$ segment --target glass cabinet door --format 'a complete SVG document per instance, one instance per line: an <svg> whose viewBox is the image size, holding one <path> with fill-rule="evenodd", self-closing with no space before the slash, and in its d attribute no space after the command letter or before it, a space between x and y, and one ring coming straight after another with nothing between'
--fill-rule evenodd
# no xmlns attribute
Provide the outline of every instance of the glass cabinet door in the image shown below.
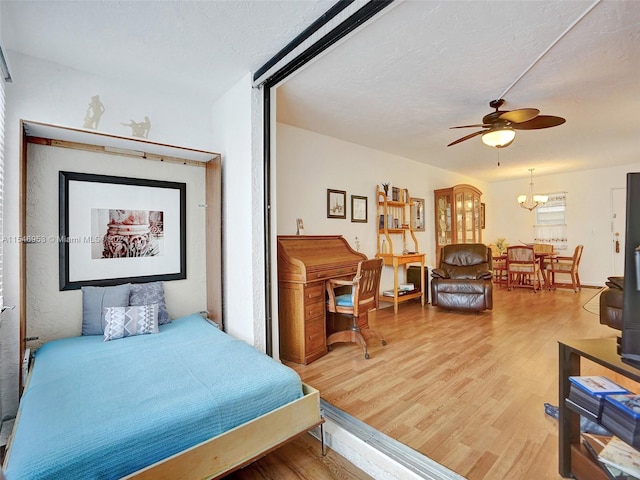
<svg viewBox="0 0 640 480"><path fill-rule="evenodd" d="M436 198L436 233L437 245L438 247L452 243L452 227L451 229L452 222L451 217L452 213L451 208L451 195L438 195Z"/></svg>
<svg viewBox="0 0 640 480"><path fill-rule="evenodd" d="M464 208L464 193L458 193L455 195L456 201L456 243L464 243L464 217L465 213Z"/></svg>
<svg viewBox="0 0 640 480"><path fill-rule="evenodd" d="M443 245L459 243L481 243L480 205L482 193L472 185L458 185L451 187L434 191L435 208L436 254L439 264L439 250Z"/></svg>
<svg viewBox="0 0 640 480"><path fill-rule="evenodd" d="M475 243L474 216L474 196L470 193L465 193L464 198L464 229L465 237L464 243Z"/></svg>

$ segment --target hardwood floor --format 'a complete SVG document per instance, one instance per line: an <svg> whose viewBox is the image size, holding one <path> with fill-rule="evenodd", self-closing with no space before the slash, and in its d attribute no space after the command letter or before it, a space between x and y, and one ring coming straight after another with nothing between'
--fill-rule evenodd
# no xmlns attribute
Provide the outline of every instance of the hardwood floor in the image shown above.
<svg viewBox="0 0 640 480"><path fill-rule="evenodd" d="M365 360L358 346L351 344L337 344L329 354L306 366L291 364L305 382L320 390L322 398L350 414L471 480L520 479L559 479L557 459L557 421L544 414L544 402L558 405L558 340L577 338L615 337L618 332L600 324L597 315L582 308L599 290L587 287L578 293L563 289L534 293L529 290L508 291L504 288L494 288L494 310L477 314L443 311L429 305L423 307L417 302L402 303L396 316L391 308L380 309L370 316L370 326L384 335L388 346L370 342L371 359Z"/></svg>
<svg viewBox="0 0 640 480"><path fill-rule="evenodd" d="M373 479L330 449L327 449L327 455L322 458L320 442L309 434L305 434L286 444L268 455L244 468L224 477L225 480L295 480L299 479L314 480L370 480Z"/></svg>

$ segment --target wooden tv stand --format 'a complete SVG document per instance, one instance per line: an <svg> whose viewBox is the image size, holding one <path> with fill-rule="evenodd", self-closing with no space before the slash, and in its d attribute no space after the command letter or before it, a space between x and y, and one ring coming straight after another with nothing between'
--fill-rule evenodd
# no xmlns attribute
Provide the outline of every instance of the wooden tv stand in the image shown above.
<svg viewBox="0 0 640 480"><path fill-rule="evenodd" d="M640 370L622 361L621 357L617 352L617 338L602 338L601 339L569 340L559 342L559 437L558 441L559 449L559 474L564 477L574 477L579 480L604 479L608 478L605 473L591 458L580 441L580 416L568 407L565 400L569 395L570 382L569 376L580 375L580 359L584 358L589 360L636 382L640 382Z"/></svg>

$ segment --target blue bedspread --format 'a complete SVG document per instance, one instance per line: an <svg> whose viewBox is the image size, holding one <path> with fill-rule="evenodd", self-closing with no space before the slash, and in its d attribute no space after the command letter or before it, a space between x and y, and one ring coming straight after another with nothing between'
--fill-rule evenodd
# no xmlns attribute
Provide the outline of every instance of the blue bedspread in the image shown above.
<svg viewBox="0 0 640 480"><path fill-rule="evenodd" d="M29 384L21 400L17 425L5 473L7 480L43 479L115 479L131 473L241 424L302 396L301 382L297 373L246 344L221 332L198 315L190 315L161 326L159 334L144 335L104 342L102 336L83 336L52 341L38 350Z"/></svg>

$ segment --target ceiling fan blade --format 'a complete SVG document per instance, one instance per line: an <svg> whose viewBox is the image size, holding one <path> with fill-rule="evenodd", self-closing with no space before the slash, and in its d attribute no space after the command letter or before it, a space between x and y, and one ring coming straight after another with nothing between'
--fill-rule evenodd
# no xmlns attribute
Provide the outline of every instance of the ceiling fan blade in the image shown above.
<svg viewBox="0 0 640 480"><path fill-rule="evenodd" d="M525 130L540 129L552 127L560 125L566 122L564 118L556 116L540 115L528 121L520 123L514 123L510 126L514 129L519 130Z"/></svg>
<svg viewBox="0 0 640 480"><path fill-rule="evenodd" d="M465 128L469 128L474 127L478 128L479 127L489 128L492 126L488 124L473 124L475 125L470 125L458 126L450 127L450 129Z"/></svg>
<svg viewBox="0 0 640 480"><path fill-rule="evenodd" d="M538 109L532 108L524 108L505 112L500 115L498 119L508 121L514 123L520 123L532 120L538 116L540 112Z"/></svg>
<svg viewBox="0 0 640 480"><path fill-rule="evenodd" d="M446 146L451 146L459 143L479 135L484 133L488 130L482 130L478 131L460 138L449 144Z"/></svg>

